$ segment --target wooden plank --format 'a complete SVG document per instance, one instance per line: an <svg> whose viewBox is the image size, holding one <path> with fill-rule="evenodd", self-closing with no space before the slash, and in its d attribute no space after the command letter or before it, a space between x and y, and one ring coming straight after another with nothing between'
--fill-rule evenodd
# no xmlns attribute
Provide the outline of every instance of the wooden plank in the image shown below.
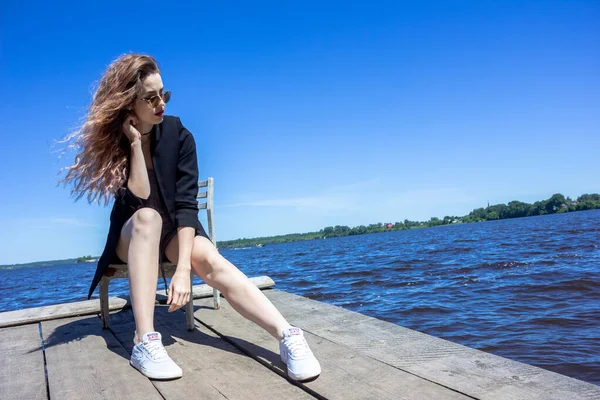
<svg viewBox="0 0 600 400"><path fill-rule="evenodd" d="M211 241L217 249L216 232L215 234L214 217L214 179L210 177L208 180L208 187L207 192L208 196L206 204L207 215L208 229L208 234ZM220 309L221 296L219 291L215 287L213 298L214 301L213 306L214 309Z"/></svg>
<svg viewBox="0 0 600 400"><path fill-rule="evenodd" d="M322 337L317 336L305 330L305 335L313 351L319 360L323 371L320 377L314 381L302 385L324 397L331 399L468 399L468 397L400 370L368 357L362 356L352 349L337 344ZM194 304L201 307L195 314L196 318L208 325L236 345L281 375L285 377L285 366L280 360L278 343L266 332L234 311L225 300L220 311L211 310L209 300L195 300Z"/></svg>
<svg viewBox="0 0 600 400"><path fill-rule="evenodd" d="M600 387L536 367L477 350L383 321L299 296L275 290L264 292L278 308L286 318L324 338L356 350L362 354L382 361L388 364L475 397L483 399L600 399Z"/></svg>
<svg viewBox="0 0 600 400"><path fill-rule="evenodd" d="M208 188L207 193L208 195L206 204L209 233L210 239L216 247L217 244L214 223L213 213L214 207L214 178L208 178Z"/></svg>
<svg viewBox="0 0 600 400"><path fill-rule="evenodd" d="M94 314L100 313L100 308L99 299L78 302L39 307L13 311L4 312L0 313L0 328L27 324L54 319ZM129 303L127 299L113 297L109 299L109 310L117 310L127 306Z"/></svg>
<svg viewBox="0 0 600 400"><path fill-rule="evenodd" d="M144 377L129 365L129 355L110 331L101 329L101 320L96 316L55 320L42 322L42 333L44 340L49 384L50 398L55 399L77 400L84 399L163 399L150 381Z"/></svg>
<svg viewBox="0 0 600 400"><path fill-rule="evenodd" d="M44 364L44 360L38 323L24 326L0 329L0 399L25 400L47 399L47 391Z"/></svg>
<svg viewBox="0 0 600 400"><path fill-rule="evenodd" d="M271 278L267 276L250 277L249 280L254 284L260 289L266 289L271 288L275 286L275 282ZM205 284L202 284L193 286L193 293L194 299L201 298L211 297L213 293L213 288ZM156 295L166 296L165 290L158 290Z"/></svg>
<svg viewBox="0 0 600 400"><path fill-rule="evenodd" d="M0 328L15 326L55 319L87 315L94 315L100 313L100 303L98 299L47 306L4 312L0 313ZM109 311L117 311L131 306L128 298L123 298L111 297L109 300ZM213 289L204 283L193 287L193 294L194 298L213 297ZM261 289L269 288L275 286L275 282L267 276L250 277L251 281ZM165 294L164 290L157 290L157 298L159 302L165 302L167 298Z"/></svg>
<svg viewBox="0 0 600 400"><path fill-rule="evenodd" d="M168 382L152 381L156 387L166 399L239 399L309 399L313 397L245 355L206 328L197 324L195 331L189 332L181 321L181 312L168 313L166 305L155 308L155 329L161 333L165 347L172 358L183 370L183 378ZM132 351L135 326L132 310L127 310L112 316L112 330L128 351Z"/></svg>

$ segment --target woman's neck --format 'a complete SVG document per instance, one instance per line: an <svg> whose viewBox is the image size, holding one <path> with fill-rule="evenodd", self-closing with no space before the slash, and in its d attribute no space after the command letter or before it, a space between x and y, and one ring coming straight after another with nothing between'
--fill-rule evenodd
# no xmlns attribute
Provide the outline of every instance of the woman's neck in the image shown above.
<svg viewBox="0 0 600 400"><path fill-rule="evenodd" d="M154 125L148 123L142 122L141 121L137 128L139 130L140 134L144 135L150 133L152 130Z"/></svg>

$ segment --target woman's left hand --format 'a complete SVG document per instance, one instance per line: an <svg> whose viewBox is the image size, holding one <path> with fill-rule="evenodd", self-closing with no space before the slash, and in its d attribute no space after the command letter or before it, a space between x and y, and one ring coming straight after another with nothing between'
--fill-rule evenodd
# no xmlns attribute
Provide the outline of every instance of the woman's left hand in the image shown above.
<svg viewBox="0 0 600 400"><path fill-rule="evenodd" d="M170 282L168 299L167 300L167 304L170 304L168 311L172 312L180 308L186 304L190 301L190 278L191 280L190 272L179 271L177 269Z"/></svg>

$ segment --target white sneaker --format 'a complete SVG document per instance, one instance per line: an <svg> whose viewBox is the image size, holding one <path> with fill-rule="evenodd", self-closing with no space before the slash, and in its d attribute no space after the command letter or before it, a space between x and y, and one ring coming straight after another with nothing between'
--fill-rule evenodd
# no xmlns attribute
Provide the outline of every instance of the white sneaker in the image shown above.
<svg viewBox="0 0 600 400"><path fill-rule="evenodd" d="M321 367L308 345L300 328L290 327L282 331L284 337L280 342L280 355L282 362L287 365L287 374L291 379L301 381L311 380L319 376L321 372Z"/></svg>
<svg viewBox="0 0 600 400"><path fill-rule="evenodd" d="M161 341L161 334L157 332L149 332L143 335L141 342L133 347L130 364L148 378L155 379L173 379L182 377L182 370L168 355Z"/></svg>

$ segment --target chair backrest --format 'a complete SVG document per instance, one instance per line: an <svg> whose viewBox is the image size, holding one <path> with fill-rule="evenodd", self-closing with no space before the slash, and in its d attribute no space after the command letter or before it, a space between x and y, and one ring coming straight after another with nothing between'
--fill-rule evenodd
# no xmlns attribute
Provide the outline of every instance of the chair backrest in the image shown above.
<svg viewBox="0 0 600 400"><path fill-rule="evenodd" d="M198 182L198 188L199 188L197 197L198 201L198 206L199 210L203 209L207 209L208 231L209 237L215 246L217 245L215 234L213 213L214 199L214 179L210 177L206 180ZM206 190L202 189L206 188ZM205 199L207 200L200 200Z"/></svg>

